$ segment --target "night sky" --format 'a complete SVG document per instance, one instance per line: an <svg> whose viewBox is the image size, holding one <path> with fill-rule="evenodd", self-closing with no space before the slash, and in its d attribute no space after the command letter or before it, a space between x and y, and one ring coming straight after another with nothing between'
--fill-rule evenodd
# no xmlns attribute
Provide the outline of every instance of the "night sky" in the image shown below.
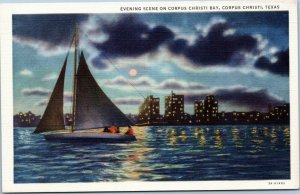
<svg viewBox="0 0 300 194"><path fill-rule="evenodd" d="M169 95L172 90L177 94L185 94L185 112L193 114L193 100L203 99L207 95L214 94L219 101L219 111L266 111L269 104L277 105L289 102L289 60L288 27L288 12L219 12L217 13L178 13L144 14L54 15L13 15L13 55L14 89L14 113L30 110L38 115L43 113L69 48L76 20L79 26L80 42L80 48L86 56L89 67L100 86L124 113L137 113L138 107L146 96L151 94L161 99L161 112L164 112L164 96ZM65 86L65 113L70 112L73 59L71 48L68 64Z"/></svg>

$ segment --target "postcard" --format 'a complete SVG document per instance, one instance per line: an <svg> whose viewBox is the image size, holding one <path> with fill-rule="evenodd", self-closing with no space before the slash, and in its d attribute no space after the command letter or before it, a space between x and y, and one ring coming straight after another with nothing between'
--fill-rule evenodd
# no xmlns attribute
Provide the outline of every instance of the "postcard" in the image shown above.
<svg viewBox="0 0 300 194"><path fill-rule="evenodd" d="M297 7L296 0L282 1L277 0L263 1L248 1L117 2L87 3L50 3L0 4L1 72L1 123L2 145L2 180L3 192L67 192L102 191L155 191L214 190L295 189L299 187L299 149Z"/></svg>

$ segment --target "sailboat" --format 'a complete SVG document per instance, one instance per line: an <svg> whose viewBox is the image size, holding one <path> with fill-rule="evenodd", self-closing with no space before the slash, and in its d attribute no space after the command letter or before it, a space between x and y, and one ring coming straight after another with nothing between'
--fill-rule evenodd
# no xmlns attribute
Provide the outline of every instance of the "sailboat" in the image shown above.
<svg viewBox="0 0 300 194"><path fill-rule="evenodd" d="M72 122L70 130L65 124L65 121L63 108L64 104L64 84L68 55L66 57L55 85L44 113L38 125L33 133L42 133L46 140L66 140L87 141L98 140L96 141L110 142L135 141L136 139L135 135L131 135L116 133L111 133L103 132L102 128L114 125L119 127L130 126L134 125L132 121L128 119L125 115L109 98L103 91L98 84L90 71L84 56L83 50L80 54L78 67L77 69L78 35L78 29L76 24L74 35L72 41L72 45L74 42L74 62L73 85L72 118Z"/></svg>

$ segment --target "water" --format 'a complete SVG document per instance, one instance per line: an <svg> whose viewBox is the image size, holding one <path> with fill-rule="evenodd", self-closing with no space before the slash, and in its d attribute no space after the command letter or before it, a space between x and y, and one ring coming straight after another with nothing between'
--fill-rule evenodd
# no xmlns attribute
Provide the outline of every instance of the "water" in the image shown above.
<svg viewBox="0 0 300 194"><path fill-rule="evenodd" d="M290 131L288 126L250 126L243 125L239 126L221 126L153 127L141 127L136 130L138 141L126 144L90 143L83 143L51 142L44 140L43 135L32 135L33 128L14 128L14 183L55 183L78 182L117 181L137 180L148 181L169 181L173 180L180 181L211 180L254 180L277 179L290 179Z"/></svg>

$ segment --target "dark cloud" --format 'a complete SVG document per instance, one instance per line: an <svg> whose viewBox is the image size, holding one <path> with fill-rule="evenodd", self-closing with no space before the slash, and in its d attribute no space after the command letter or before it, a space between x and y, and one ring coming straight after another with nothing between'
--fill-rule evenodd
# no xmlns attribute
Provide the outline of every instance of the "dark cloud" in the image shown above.
<svg viewBox="0 0 300 194"><path fill-rule="evenodd" d="M26 40L26 39L38 41L43 41L47 43L49 47L54 47L60 45L65 45L69 44L74 33L75 23L77 22L78 24L88 18L88 15L61 14L38 14L34 15L13 15L13 35L23 39L21 40Z"/></svg>
<svg viewBox="0 0 300 194"><path fill-rule="evenodd" d="M286 76L290 75L289 74L289 49L282 51L276 53L275 56L277 59L278 60L274 63L271 62L267 57L263 56L259 58L258 59L254 65L256 68L268 71L272 73L281 75Z"/></svg>
<svg viewBox="0 0 300 194"><path fill-rule="evenodd" d="M159 88L162 89L175 89L173 90L178 89L183 89L184 88L181 84L174 82L168 82L170 83L165 83L160 86Z"/></svg>
<svg viewBox="0 0 300 194"><path fill-rule="evenodd" d="M51 93L51 91L47 89L41 88L27 88L22 90L22 94L26 96L49 96Z"/></svg>
<svg viewBox="0 0 300 194"><path fill-rule="evenodd" d="M43 88L26 88L21 91L21 93L25 96L29 96L46 97L37 102L36 103L37 106L46 106L48 104L51 93L51 91L47 89ZM67 102L72 102L72 93L68 92L65 92L64 95L64 101Z"/></svg>
<svg viewBox="0 0 300 194"><path fill-rule="evenodd" d="M113 100L114 103L120 105L140 105L143 101L142 99L130 98L119 98L121 99L117 99Z"/></svg>
<svg viewBox="0 0 300 194"><path fill-rule="evenodd" d="M196 90L200 90L205 88L205 87L199 84L195 83L183 83L179 81L173 80L167 80L163 82L158 87L158 89L175 90L181 90L185 89Z"/></svg>
<svg viewBox="0 0 300 194"><path fill-rule="evenodd" d="M188 88L192 90L199 90L207 88L206 87L202 85L195 84L191 84L191 86L190 84Z"/></svg>
<svg viewBox="0 0 300 194"><path fill-rule="evenodd" d="M254 90L250 90L245 87L236 87L238 88L224 89L218 89L213 92L204 94L189 94L185 95L185 99L187 103L194 103L195 100L199 100L203 99L208 95L213 95L218 99L220 103L226 103L230 104L234 106L239 106L244 107L250 110L265 111L266 111L268 104L276 105L286 103L286 102L275 97L270 94L266 89Z"/></svg>
<svg viewBox="0 0 300 194"><path fill-rule="evenodd" d="M220 101L224 101L234 105L240 106L244 106L248 107L253 110L259 110L266 109L269 103L270 104L280 104L285 103L284 101L276 98L270 94L268 92L266 89L254 90L249 90L245 88L235 88L237 89L230 90L222 89L215 92L216 97L220 99Z"/></svg>
<svg viewBox="0 0 300 194"><path fill-rule="evenodd" d="M237 25L242 28L264 28L268 26L266 30L274 30L282 32L283 31L288 37L288 23L289 15L288 11L277 11L275 12L269 11L263 12L260 11L256 12L237 12L233 13L233 12L222 14L220 16L226 18L227 21L231 21L236 25Z"/></svg>
<svg viewBox="0 0 300 194"><path fill-rule="evenodd" d="M240 60L235 63L232 61L233 57L241 51L254 52L257 46L257 40L251 36L246 34L239 34L235 33L226 35L226 31L230 30L231 26L227 23L217 23L211 26L206 36L199 35L196 41L192 45L188 45L186 40L182 39L178 39L174 41L170 44L169 48L173 53L178 54L182 54L195 64L195 66L200 65L215 65L220 64L237 65L241 65Z"/></svg>
<svg viewBox="0 0 300 194"><path fill-rule="evenodd" d="M224 21L213 24L204 35L200 32L194 43L189 43L188 40L183 38L175 39L176 33L166 26L160 25L151 26L141 20L135 15L125 15L120 16L118 20L111 20L107 21L103 20L96 21L96 29L100 29L103 34L107 35L107 39L102 43L90 41L99 51L99 55L91 59L92 64L97 68L104 69L108 66L104 59L123 57L136 57L148 53L157 51L159 46L164 45L174 54L183 56L189 60L196 67L200 66L219 65L237 66L245 64L245 56L240 52L257 52L258 41L249 34L226 33L232 29L232 24ZM13 36L22 41L41 41L43 49L49 50L58 46L69 44L74 31L74 26L76 22L80 24L89 18L89 14L83 14L79 15L73 14L38 14L34 15L13 15ZM255 64L256 68L269 71L276 74L284 75L288 75L288 51L282 51L276 55L278 59L277 63L272 63L265 57L259 58ZM234 25L242 25L238 23Z"/></svg>
<svg viewBox="0 0 300 194"><path fill-rule="evenodd" d="M179 54L184 53L184 52L188 46L187 42L188 44L187 40L183 39L177 39L175 40L169 44L169 48L171 51L172 52L176 54Z"/></svg>
<svg viewBox="0 0 300 194"><path fill-rule="evenodd" d="M94 57L91 62L93 65L94 66L99 69L105 69L109 66L104 62L103 61L103 57L101 55L97 55L99 56Z"/></svg>
<svg viewBox="0 0 300 194"><path fill-rule="evenodd" d="M158 26L150 27L136 17L132 15L121 17L118 21L104 24L102 28L103 32L107 34L109 38L104 42L99 44L95 44L96 48L97 48L104 52L106 55L114 57L125 56L135 57L146 53L154 51L162 44L169 40L172 40L174 36L173 32L165 26Z"/></svg>

